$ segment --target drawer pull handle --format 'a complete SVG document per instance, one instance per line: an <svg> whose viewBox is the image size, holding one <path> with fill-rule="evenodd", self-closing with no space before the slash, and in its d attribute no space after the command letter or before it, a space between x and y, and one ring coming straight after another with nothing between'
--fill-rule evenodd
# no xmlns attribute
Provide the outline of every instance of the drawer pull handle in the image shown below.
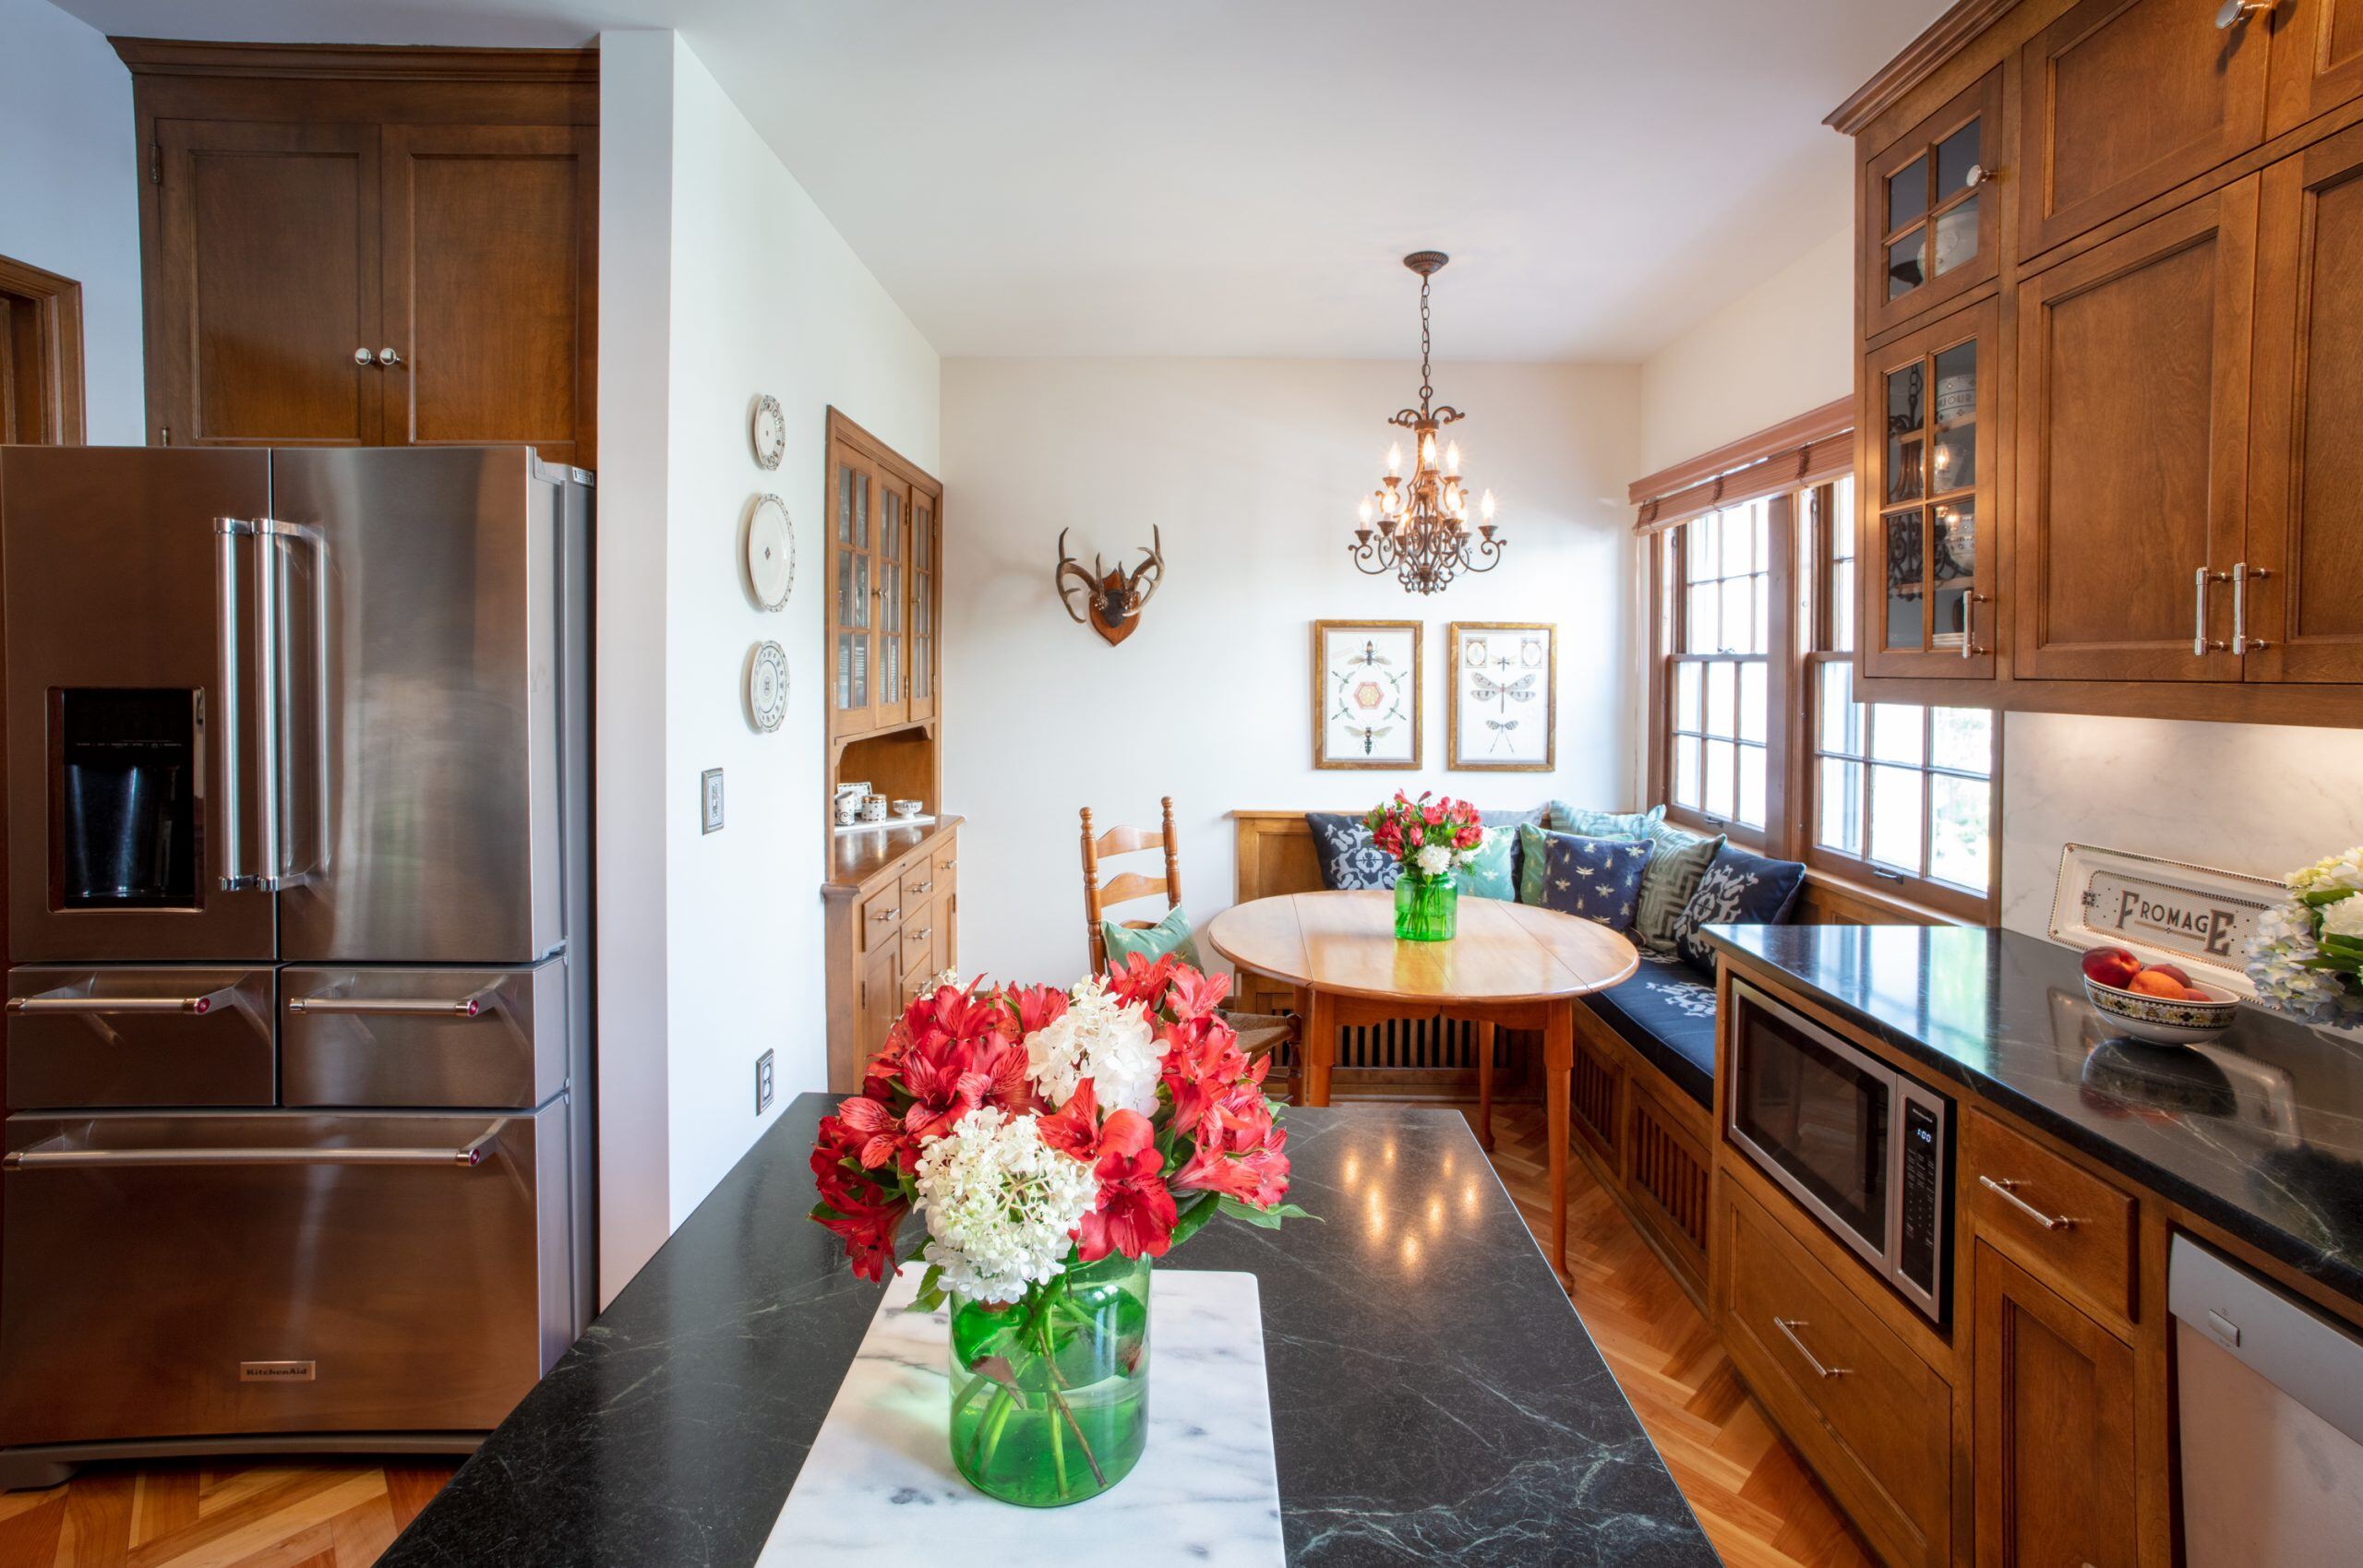
<svg viewBox="0 0 2363 1568"><path fill-rule="evenodd" d="M222 991L198 996L150 998L51 995L8 999L6 1011L14 1014L144 1014L180 1013L202 1015L210 1011Z"/></svg>
<svg viewBox="0 0 2363 1568"><path fill-rule="evenodd" d="M51 1148L43 1146L6 1154L0 1163L9 1168L128 1166L159 1167L348 1166L452 1166L470 1169L483 1163L486 1150L507 1124L506 1119L493 1123L479 1136L457 1149L426 1147L340 1148L335 1147L258 1148L209 1147L126 1149Z"/></svg>
<svg viewBox="0 0 2363 1568"><path fill-rule="evenodd" d="M1819 1378L1826 1380L1849 1375L1851 1369L1825 1366L1804 1343L1794 1330L1809 1325L1801 1320L1785 1320L1776 1316L1772 1320L1773 1324L1789 1341Z"/></svg>
<svg viewBox="0 0 2363 1568"><path fill-rule="evenodd" d="M870 918L875 922L883 922L900 917L900 908L896 907L871 913Z"/></svg>
<svg viewBox="0 0 2363 1568"><path fill-rule="evenodd" d="M2270 17L2276 8L2277 0L2225 0L2214 18L2214 24L2218 30L2227 30L2244 24L2254 17Z"/></svg>
<svg viewBox="0 0 2363 1568"><path fill-rule="evenodd" d="M2019 1195L2015 1189L2022 1183L2012 1179L1998 1179L1982 1174L1978 1179L1982 1185L1995 1192L2046 1230L2071 1229L2078 1222L2071 1217L2048 1215L2038 1209Z"/></svg>
<svg viewBox="0 0 2363 1568"><path fill-rule="evenodd" d="M291 1012L350 1015L423 1016L474 1018L486 1015L489 992L481 992L456 999L375 999L323 996L290 999L288 1008Z"/></svg>
<svg viewBox="0 0 2363 1568"><path fill-rule="evenodd" d="M908 934L908 940L915 941L925 941L931 934L931 927L920 928Z"/></svg>
<svg viewBox="0 0 2363 1568"><path fill-rule="evenodd" d="M916 895L923 895L931 892L933 887L932 881L929 880L918 883L906 890Z"/></svg>

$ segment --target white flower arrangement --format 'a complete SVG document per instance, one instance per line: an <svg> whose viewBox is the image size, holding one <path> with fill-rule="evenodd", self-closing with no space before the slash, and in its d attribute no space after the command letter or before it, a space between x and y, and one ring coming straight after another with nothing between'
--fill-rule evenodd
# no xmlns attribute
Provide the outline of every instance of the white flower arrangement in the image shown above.
<svg viewBox="0 0 2363 1568"><path fill-rule="evenodd" d="M1117 1001L1098 976L1087 977L1074 988L1069 1009L1058 1019L1026 1037L1027 1073L1036 1089L1050 1105L1065 1105L1084 1079L1095 1081L1098 1105L1104 1112L1125 1107L1148 1117L1157 1110L1159 1075L1166 1048L1143 1006Z"/></svg>
<svg viewBox="0 0 2363 1568"><path fill-rule="evenodd" d="M1034 1114L1011 1116L988 1105L966 1112L949 1134L927 1145L915 1170L918 1197L931 1239L925 1251L926 1261L941 1269L942 1285L978 1300L1013 1300L1062 1271L1074 1231L1098 1197L1099 1182L1089 1166L1044 1143Z"/></svg>
<svg viewBox="0 0 2363 1568"><path fill-rule="evenodd" d="M1415 855L1415 862L1419 872L1430 877L1441 877L1453 868L1457 857L1454 850L1445 845L1431 844L1418 850ZM1468 858L1474 858L1472 851Z"/></svg>
<svg viewBox="0 0 2363 1568"><path fill-rule="evenodd" d="M2246 968L2262 1001L2317 1024L2363 1026L2363 845L2291 873L2284 880L2292 896L2261 915Z"/></svg>

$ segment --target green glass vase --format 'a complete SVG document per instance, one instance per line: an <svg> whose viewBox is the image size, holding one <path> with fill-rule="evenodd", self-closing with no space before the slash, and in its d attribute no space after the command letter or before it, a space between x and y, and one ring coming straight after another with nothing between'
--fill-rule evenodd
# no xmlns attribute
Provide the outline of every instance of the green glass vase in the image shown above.
<svg viewBox="0 0 2363 1568"><path fill-rule="evenodd" d="M1398 880L1395 889L1395 934L1397 940L1434 942L1452 940L1456 934L1458 888L1453 877L1427 878L1406 874Z"/></svg>
<svg viewBox="0 0 2363 1568"><path fill-rule="evenodd" d="M951 1296L951 1444L956 1468L980 1491L1003 1502L1029 1507L1058 1507L1087 1500L1117 1485L1134 1467L1146 1444L1150 1259L1129 1260L1113 1253L1095 1264L1078 1265L1012 1303L989 1303Z"/></svg>

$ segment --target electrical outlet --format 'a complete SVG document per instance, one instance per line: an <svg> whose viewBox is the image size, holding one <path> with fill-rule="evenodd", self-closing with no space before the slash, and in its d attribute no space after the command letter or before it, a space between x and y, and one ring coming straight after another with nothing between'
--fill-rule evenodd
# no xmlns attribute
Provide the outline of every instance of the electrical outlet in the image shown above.
<svg viewBox="0 0 2363 1568"><path fill-rule="evenodd" d="M714 768L702 772L702 832L707 835L719 831L724 827L724 773L721 768Z"/></svg>
<svg viewBox="0 0 2363 1568"><path fill-rule="evenodd" d="M767 1048L757 1059L755 1066L756 1086L756 1114L761 1115L770 1107L774 1096L774 1052Z"/></svg>

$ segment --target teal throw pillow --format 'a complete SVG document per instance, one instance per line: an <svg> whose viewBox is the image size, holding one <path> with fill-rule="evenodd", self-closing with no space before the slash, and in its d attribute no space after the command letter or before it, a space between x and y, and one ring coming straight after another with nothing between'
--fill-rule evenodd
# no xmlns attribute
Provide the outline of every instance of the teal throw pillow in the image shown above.
<svg viewBox="0 0 2363 1568"><path fill-rule="evenodd" d="M1121 966L1130 955L1137 954L1151 962L1170 953L1193 969L1204 969L1193 939L1192 927L1184 910L1177 905L1157 925L1138 929L1103 919L1100 929L1110 966Z"/></svg>
<svg viewBox="0 0 2363 1568"><path fill-rule="evenodd" d="M1518 889L1512 870L1519 834L1507 828L1488 828L1484 841L1471 864L1455 869L1454 876L1460 892L1469 896L1508 901L1517 898Z"/></svg>
<svg viewBox="0 0 2363 1568"><path fill-rule="evenodd" d="M1649 838L1651 828L1662 820L1666 808L1661 805L1644 812L1629 813L1604 812L1575 807L1555 799L1550 803L1548 826L1553 830L1586 837L1628 841Z"/></svg>
<svg viewBox="0 0 2363 1568"><path fill-rule="evenodd" d="M1651 825L1649 833L1654 850L1642 872L1637 912L1631 933L1653 952L1674 954L1674 927L1706 870L1726 842L1725 835L1702 836L1660 821Z"/></svg>
<svg viewBox="0 0 2363 1568"><path fill-rule="evenodd" d="M1539 906L1543 903L1549 830L1539 826L1521 823L1517 831L1519 846L1517 864L1517 902Z"/></svg>

